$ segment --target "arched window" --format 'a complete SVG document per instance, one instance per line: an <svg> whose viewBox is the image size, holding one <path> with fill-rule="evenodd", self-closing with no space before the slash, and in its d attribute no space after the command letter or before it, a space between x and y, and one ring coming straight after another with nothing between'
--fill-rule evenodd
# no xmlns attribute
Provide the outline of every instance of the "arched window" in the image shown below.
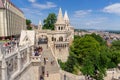
<svg viewBox="0 0 120 80"><path fill-rule="evenodd" d="M59 37L59 41L63 41L63 37L61 37L63 36Z"/></svg>
<svg viewBox="0 0 120 80"><path fill-rule="evenodd" d="M54 41L54 37L52 37L52 41Z"/></svg>
<svg viewBox="0 0 120 80"><path fill-rule="evenodd" d="M56 38L54 38L54 41L56 41Z"/></svg>
<svg viewBox="0 0 120 80"><path fill-rule="evenodd" d="M60 27L58 27L58 30L60 30Z"/></svg>

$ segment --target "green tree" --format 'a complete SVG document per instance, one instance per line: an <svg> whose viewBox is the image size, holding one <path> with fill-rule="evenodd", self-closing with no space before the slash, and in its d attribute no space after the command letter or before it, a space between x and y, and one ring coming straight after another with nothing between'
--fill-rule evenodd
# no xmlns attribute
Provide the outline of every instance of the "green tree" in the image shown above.
<svg viewBox="0 0 120 80"><path fill-rule="evenodd" d="M99 45L105 45L106 43L105 39L104 41L103 38L99 35L95 35L97 34L93 33L90 35L101 44Z"/></svg>
<svg viewBox="0 0 120 80"><path fill-rule="evenodd" d="M70 55L67 61L63 64L62 65L63 69L67 71L75 74L79 72L80 71L85 75L89 75L90 77L95 79L98 80L103 80L103 78L106 74L106 70L109 68L113 68L117 67L118 63L120 63L120 41L116 41L112 42L112 46L110 47L107 46L105 41L100 36L95 34L90 34L92 35L87 35L80 37L81 36L77 36L73 37L75 38L70 48Z"/></svg>
<svg viewBox="0 0 120 80"><path fill-rule="evenodd" d="M112 42L112 46L110 48L110 52L108 53L110 53L109 57L111 60L108 65L108 68L112 68L117 67L117 66L120 62L120 40L116 41L114 41Z"/></svg>
<svg viewBox="0 0 120 80"><path fill-rule="evenodd" d="M115 50L119 50L120 52L120 40L116 41L113 41L112 44L112 48Z"/></svg>
<svg viewBox="0 0 120 80"><path fill-rule="evenodd" d="M46 19L44 21L43 29L47 29L54 30L55 25L54 27L54 25L57 19L56 14L54 13L50 13Z"/></svg>
<svg viewBox="0 0 120 80"><path fill-rule="evenodd" d="M26 25L30 25L31 24L31 20L27 19L26 20Z"/></svg>
<svg viewBox="0 0 120 80"><path fill-rule="evenodd" d="M31 20L27 19L26 20L27 30L32 30L31 23L32 23Z"/></svg>

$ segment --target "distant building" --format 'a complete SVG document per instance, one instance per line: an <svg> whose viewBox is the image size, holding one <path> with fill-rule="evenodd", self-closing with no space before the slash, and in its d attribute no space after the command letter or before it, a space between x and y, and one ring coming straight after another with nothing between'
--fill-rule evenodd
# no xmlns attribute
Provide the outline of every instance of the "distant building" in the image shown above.
<svg viewBox="0 0 120 80"><path fill-rule="evenodd" d="M26 20L24 15L22 11L18 8L11 2L9 1L11 0L0 0L0 38L4 37L8 37L16 35L19 35L21 31L22 30L26 28L26 21L25 23Z"/></svg>

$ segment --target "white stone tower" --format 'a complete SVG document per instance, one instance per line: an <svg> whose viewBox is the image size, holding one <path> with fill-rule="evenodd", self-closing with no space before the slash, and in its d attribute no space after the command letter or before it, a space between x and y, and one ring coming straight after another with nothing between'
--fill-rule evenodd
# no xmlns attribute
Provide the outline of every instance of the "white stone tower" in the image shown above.
<svg viewBox="0 0 120 80"><path fill-rule="evenodd" d="M65 11L64 18L65 23L68 27L70 25L70 21L68 16L67 11Z"/></svg>
<svg viewBox="0 0 120 80"><path fill-rule="evenodd" d="M70 22L67 12L68 11L65 11L64 18L64 19L66 26L66 30L69 30Z"/></svg>
<svg viewBox="0 0 120 80"><path fill-rule="evenodd" d="M56 23L55 24L55 30L58 31L64 31L66 29L65 25L66 27L65 23L62 13L62 9L60 7L59 11Z"/></svg>
<svg viewBox="0 0 120 80"><path fill-rule="evenodd" d="M38 30L42 30L42 23L40 19L38 26Z"/></svg>

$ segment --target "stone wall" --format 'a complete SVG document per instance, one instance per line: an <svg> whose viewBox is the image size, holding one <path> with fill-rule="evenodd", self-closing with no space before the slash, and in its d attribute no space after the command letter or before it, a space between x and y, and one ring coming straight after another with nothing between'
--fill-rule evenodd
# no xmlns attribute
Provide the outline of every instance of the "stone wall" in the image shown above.
<svg viewBox="0 0 120 80"><path fill-rule="evenodd" d="M61 78L61 80L85 80L85 76L83 75L75 75L71 73L61 70L60 72Z"/></svg>
<svg viewBox="0 0 120 80"><path fill-rule="evenodd" d="M26 68L20 75L16 77L17 78L13 80L39 80L40 75L39 74L39 66L37 65L35 66L32 64Z"/></svg>
<svg viewBox="0 0 120 80"><path fill-rule="evenodd" d="M112 80L110 79L120 80L120 70L116 68L111 69L107 70L106 74L107 72L107 74L104 79L105 80Z"/></svg>
<svg viewBox="0 0 120 80"><path fill-rule="evenodd" d="M1 66L2 62L0 60L0 80L2 80L2 68L1 70L2 67Z"/></svg>
<svg viewBox="0 0 120 80"><path fill-rule="evenodd" d="M4 15L3 17L3 11L5 10L1 9L0 10L0 36L4 36L4 26L3 28L4 24L3 19Z"/></svg>

